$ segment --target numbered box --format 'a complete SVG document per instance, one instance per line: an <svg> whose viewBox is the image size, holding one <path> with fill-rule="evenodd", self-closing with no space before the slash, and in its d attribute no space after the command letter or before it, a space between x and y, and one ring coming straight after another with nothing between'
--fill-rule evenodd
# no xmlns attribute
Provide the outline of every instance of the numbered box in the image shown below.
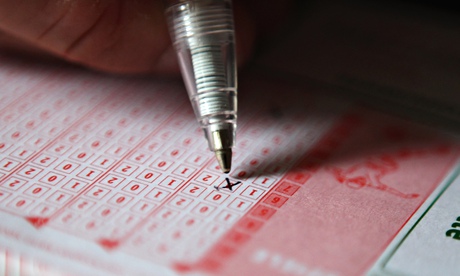
<svg viewBox="0 0 460 276"><path fill-rule="evenodd" d="M187 166L181 165L173 171L173 174L186 178L188 178L197 170Z"/></svg>
<svg viewBox="0 0 460 276"><path fill-rule="evenodd" d="M96 233L105 228L105 224L103 221L94 219L93 218L89 218L87 219L79 220L77 225L77 229L83 232L88 233Z"/></svg>
<svg viewBox="0 0 460 276"><path fill-rule="evenodd" d="M34 135L34 137L32 137L26 141L26 144L35 148L41 148L45 146L49 141L49 139L44 136L38 135ZM0 151L1 153L1 148Z"/></svg>
<svg viewBox="0 0 460 276"><path fill-rule="evenodd" d="M252 204L252 202L246 199L240 198L238 197L234 199L228 206L230 209L238 211L243 212L249 209L249 208Z"/></svg>
<svg viewBox="0 0 460 276"><path fill-rule="evenodd" d="M138 166L126 163L121 163L114 171L124 175L129 176L133 173L139 168Z"/></svg>
<svg viewBox="0 0 460 276"><path fill-rule="evenodd" d="M144 170L143 172L139 174L136 178L142 181L145 181L151 183L157 179L161 174L157 172L155 172L151 170Z"/></svg>
<svg viewBox="0 0 460 276"><path fill-rule="evenodd" d="M223 203L229 196L223 193L217 191L213 191L207 196L206 196L205 200L212 203L219 204Z"/></svg>
<svg viewBox="0 0 460 276"><path fill-rule="evenodd" d="M203 232L206 236L207 239L210 239L224 235L224 233L228 233L228 231L227 227L225 227L216 223L210 223L210 224L206 226ZM229 234L225 234L226 239L227 241L227 235Z"/></svg>
<svg viewBox="0 0 460 276"><path fill-rule="evenodd" d="M82 149L78 149L69 156L70 159L80 162L85 162L93 155L89 153L89 151Z"/></svg>
<svg viewBox="0 0 460 276"><path fill-rule="evenodd" d="M211 205L202 202L192 209L192 213L193 213L200 216L210 216L216 209L217 208Z"/></svg>
<svg viewBox="0 0 460 276"><path fill-rule="evenodd" d="M283 194L291 196L300 188L300 186L289 182L283 181L275 188L275 192L276 191Z"/></svg>
<svg viewBox="0 0 460 276"><path fill-rule="evenodd" d="M65 193L61 191L55 191L51 196L47 198L47 202L48 201L52 203L61 205L66 203L73 197L71 194Z"/></svg>
<svg viewBox="0 0 460 276"><path fill-rule="evenodd" d="M197 139L197 137L185 137L187 138L180 139L180 145L187 148L192 148L190 147L196 148L197 145L201 143L201 139Z"/></svg>
<svg viewBox="0 0 460 276"><path fill-rule="evenodd" d="M127 146L113 145L106 151L107 154L116 157L120 157L126 154L129 148Z"/></svg>
<svg viewBox="0 0 460 276"><path fill-rule="evenodd" d="M96 203L90 200L82 198L78 198L71 206L70 208L76 211L82 212L85 213L93 208L96 204Z"/></svg>
<svg viewBox="0 0 460 276"><path fill-rule="evenodd" d="M40 126L40 122L36 120L28 118L18 124L22 127L28 130L35 130Z"/></svg>
<svg viewBox="0 0 460 276"><path fill-rule="evenodd" d="M231 172L230 176L233 178L244 181L251 177L252 176L252 172L250 172L245 169L241 167L238 167Z"/></svg>
<svg viewBox="0 0 460 276"><path fill-rule="evenodd" d="M70 210L66 210L60 214L54 219L52 220L53 224L62 225L60 226L68 227L80 219L80 215Z"/></svg>
<svg viewBox="0 0 460 276"><path fill-rule="evenodd" d="M214 173L221 173L222 171L220 167L216 161L214 162L210 162L212 163L207 166L207 169L213 172Z"/></svg>
<svg viewBox="0 0 460 276"><path fill-rule="evenodd" d="M138 134L134 134L131 132L127 134L126 134L119 139L119 142L126 145L131 146L133 146L137 144L141 141L142 137L142 136ZM120 120L119 122L121 122Z"/></svg>
<svg viewBox="0 0 460 276"><path fill-rule="evenodd" d="M61 126L51 125L47 127L45 127L42 131L43 134L44 132L47 136L51 137L55 137L63 130L64 126ZM52 149L47 150L50 152L51 152L54 150Z"/></svg>
<svg viewBox="0 0 460 276"><path fill-rule="evenodd" d="M207 185L211 185L219 178L217 175L206 172L202 172L202 173L198 175L195 179L196 181Z"/></svg>
<svg viewBox="0 0 460 276"><path fill-rule="evenodd" d="M245 233L243 233L240 231L232 230L226 233L226 240L228 243L233 244L238 247L238 246L242 246L244 244L250 239L250 235Z"/></svg>
<svg viewBox="0 0 460 276"><path fill-rule="evenodd" d="M61 156L65 154L65 153L71 149L71 146L67 144L61 143L57 143L50 147L47 151L52 154L61 155Z"/></svg>
<svg viewBox="0 0 460 276"><path fill-rule="evenodd" d="M7 206L10 209L16 211L24 211L30 206L34 203L34 200L21 196L17 196L10 201Z"/></svg>
<svg viewBox="0 0 460 276"><path fill-rule="evenodd" d="M82 177L80 178L86 179L91 181L97 178L102 172L102 171L95 169L94 169L90 167L86 167L77 174L77 176Z"/></svg>
<svg viewBox="0 0 460 276"><path fill-rule="evenodd" d="M98 132L98 136L103 137L106 139L113 139L115 137L119 134L120 130L113 128L115 127L110 126L109 127L105 127L101 130Z"/></svg>
<svg viewBox="0 0 460 276"><path fill-rule="evenodd" d="M182 190L182 193L184 193L191 196L196 197L200 196L207 188L197 184L192 183L188 185Z"/></svg>
<svg viewBox="0 0 460 276"><path fill-rule="evenodd" d="M79 165L75 163L67 161L65 161L59 164L59 165L54 168L57 170L66 173L72 173L75 169L79 167Z"/></svg>
<svg viewBox="0 0 460 276"><path fill-rule="evenodd" d="M135 181L133 181L128 184L122 189L124 191L132 194L136 194L136 195L141 193L147 186L146 184L139 183Z"/></svg>
<svg viewBox="0 0 460 276"><path fill-rule="evenodd" d="M119 211L115 208L114 208L110 206L104 205L102 206L101 206L93 213L96 217L104 219L109 219L113 217Z"/></svg>
<svg viewBox="0 0 460 276"><path fill-rule="evenodd" d="M3 137L7 138L9 141L13 141L15 143L19 142L21 140L27 136L28 134L29 133L24 130L18 130L15 129L11 130L6 133L5 133Z"/></svg>
<svg viewBox="0 0 460 276"><path fill-rule="evenodd" d="M105 169L107 169L115 163L115 159L105 156L99 156L98 158L94 160L91 164L98 167Z"/></svg>
<svg viewBox="0 0 460 276"><path fill-rule="evenodd" d="M97 126L98 124L94 122L90 121L86 121L84 124L79 127L83 132L88 133L92 132Z"/></svg>
<svg viewBox="0 0 460 276"><path fill-rule="evenodd" d="M264 224L264 222L253 218L251 217L246 217L248 216L244 217L239 221L238 220L237 227L238 229L244 231L242 232L256 233Z"/></svg>
<svg viewBox="0 0 460 276"><path fill-rule="evenodd" d="M34 163L38 165L45 167L47 167L53 163L53 162L57 160L57 158L47 154L41 153L38 157L34 159L33 163Z"/></svg>
<svg viewBox="0 0 460 276"><path fill-rule="evenodd" d="M251 215L255 217L257 217L264 220L267 220L276 213L276 209L266 206L262 205L258 205L251 211Z"/></svg>
<svg viewBox="0 0 460 276"><path fill-rule="evenodd" d="M170 141L173 137L173 132L170 130L166 128L166 129L161 130L161 131L157 137L159 137L161 140L166 141Z"/></svg>
<svg viewBox="0 0 460 276"><path fill-rule="evenodd" d="M98 186L94 186L94 187L90 189L90 190L86 192L86 195L92 198L97 199L101 199L111 191L110 189L105 188Z"/></svg>
<svg viewBox="0 0 460 276"><path fill-rule="evenodd" d="M108 200L108 203L114 205L114 206L123 207L127 205L131 200L132 202L133 197L119 193L118 193Z"/></svg>
<svg viewBox="0 0 460 276"><path fill-rule="evenodd" d="M157 206L156 204L141 200L142 201L135 202L137 203L133 205L130 210L136 213L141 214L143 215L148 214L154 210Z"/></svg>
<svg viewBox="0 0 460 276"><path fill-rule="evenodd" d="M286 173L288 166L285 162L280 162L282 163L277 163L270 165L265 168L264 169L265 175L271 175L278 176L280 177Z"/></svg>
<svg viewBox="0 0 460 276"><path fill-rule="evenodd" d="M147 153L143 152L136 152L130 155L129 160L135 163L139 164L143 164L152 157L151 156L151 155Z"/></svg>
<svg viewBox="0 0 460 276"><path fill-rule="evenodd" d="M165 187L166 188L175 190L177 188L184 183L184 181L179 179L168 176L160 182L159 186Z"/></svg>
<svg viewBox="0 0 460 276"><path fill-rule="evenodd" d="M158 202L161 202L167 198L170 194L170 192L161 189L155 188L144 197Z"/></svg>
<svg viewBox="0 0 460 276"><path fill-rule="evenodd" d="M76 131L73 131L64 136L63 140L68 143L73 144L75 144L81 141L83 137L84 136L80 133Z"/></svg>
<svg viewBox="0 0 460 276"><path fill-rule="evenodd" d="M119 119L117 123L118 128L119 127L124 127L122 128L130 126L133 124L133 120L129 118L124 117L120 119ZM129 138L127 142L131 142L132 138ZM121 138L124 139L126 140L126 138ZM137 137L137 135L134 136Z"/></svg>
<svg viewBox="0 0 460 276"><path fill-rule="evenodd" d="M124 213L116 219L117 225L122 225L122 227L126 230L127 227L133 227L142 220L140 218L129 213Z"/></svg>
<svg viewBox="0 0 460 276"><path fill-rule="evenodd" d="M183 229L187 231L192 231L192 229L195 229L201 227L203 224L203 220L198 218L194 216L187 215L180 220L178 222L178 227L179 229Z"/></svg>
<svg viewBox="0 0 460 276"><path fill-rule="evenodd" d="M1 186L10 190L14 190L15 191L19 189L25 184L28 182L19 178L13 177L12 177L2 182Z"/></svg>
<svg viewBox="0 0 460 276"><path fill-rule="evenodd" d="M251 200L256 200L260 198L265 192L265 190L252 186L248 186L239 194L242 196L247 197L253 199Z"/></svg>
<svg viewBox="0 0 460 276"><path fill-rule="evenodd" d="M171 199L168 204L169 205L180 209L184 209L188 206L193 202L193 199L188 198L181 195L177 195Z"/></svg>
<svg viewBox="0 0 460 276"><path fill-rule="evenodd" d="M169 158L177 160L181 159L182 155L184 154L185 150L182 149L177 147L171 147L169 148L163 152L163 155Z"/></svg>
<svg viewBox="0 0 460 276"><path fill-rule="evenodd" d="M35 184L33 185L23 192L26 195L33 196L31 197L39 198L46 194L50 189L50 188L41 185Z"/></svg>
<svg viewBox="0 0 460 276"><path fill-rule="evenodd" d="M35 151L27 149L22 148L20 147L10 154L11 157L13 157L17 158L21 160L25 160L31 156L35 153Z"/></svg>
<svg viewBox="0 0 460 276"><path fill-rule="evenodd" d="M144 145L143 148L144 149L148 151L149 152L156 152L158 150L160 143L159 143L155 141L150 141L150 142Z"/></svg>
<svg viewBox="0 0 460 276"><path fill-rule="evenodd" d="M255 184L261 185L261 186L269 188L270 187L275 183L277 179L272 177L271 177L259 176L261 177L257 177L253 182Z"/></svg>
<svg viewBox="0 0 460 276"><path fill-rule="evenodd" d="M70 179L63 187L64 190L75 192L79 192L86 187L89 183L75 179Z"/></svg>
<svg viewBox="0 0 460 276"><path fill-rule="evenodd" d="M165 228L165 223L159 219L157 218L151 218L153 219L149 219L146 226L143 229L144 232L147 232L147 236L148 234L151 238L151 234L160 231Z"/></svg>
<svg viewBox="0 0 460 276"><path fill-rule="evenodd" d="M179 213L179 212L166 207L161 208L155 217L163 221L170 221L177 217Z"/></svg>
<svg viewBox="0 0 460 276"><path fill-rule="evenodd" d="M13 170L14 168L18 167L21 163L17 161L13 160L9 158L5 158L0 161L0 170L7 172L9 172Z"/></svg>
<svg viewBox="0 0 460 276"><path fill-rule="evenodd" d="M251 158L247 158L243 163L247 166L244 167L248 167L252 169L250 170L254 170L259 167L261 163L259 159L253 157L249 157Z"/></svg>
<svg viewBox="0 0 460 276"><path fill-rule="evenodd" d="M298 184L304 184L311 178L311 174L306 172L289 172L287 175L286 179Z"/></svg>
<svg viewBox="0 0 460 276"><path fill-rule="evenodd" d="M274 207L279 208L288 200L288 197L283 196L275 193L271 193L263 202Z"/></svg>
<svg viewBox="0 0 460 276"><path fill-rule="evenodd" d="M66 177L63 175L52 172L49 172L43 177L39 180L40 182L48 184L53 186L59 183L65 179Z"/></svg>
<svg viewBox="0 0 460 276"><path fill-rule="evenodd" d="M221 192L229 193L233 193L237 191L243 185L241 181L233 180L228 179L230 178L226 178L226 179L216 186L214 186L215 189Z"/></svg>
<svg viewBox="0 0 460 276"><path fill-rule="evenodd" d="M188 156L188 158L186 160L187 163L195 166L200 167L208 160L208 159L209 158L204 155L195 152Z"/></svg>
<svg viewBox="0 0 460 276"><path fill-rule="evenodd" d="M40 203L35 207L31 209L30 214L32 216L48 217L53 215L56 211L57 209L57 207L48 204L42 203Z"/></svg>
<svg viewBox="0 0 460 276"><path fill-rule="evenodd" d="M82 145L85 151L86 150L95 152L97 151L101 151L107 143L108 142L98 138L94 138L86 142Z"/></svg>
<svg viewBox="0 0 460 276"><path fill-rule="evenodd" d="M169 169L174 163L173 161L168 160L164 158L157 158L150 166L151 168L156 169L163 171L165 171Z"/></svg>
<svg viewBox="0 0 460 276"><path fill-rule="evenodd" d="M228 224L232 224L236 222L240 217L240 215L234 213L227 210L224 210L218 214L216 218L217 221L223 223Z"/></svg>
<svg viewBox="0 0 460 276"><path fill-rule="evenodd" d="M28 165L26 166L18 172L18 175L25 177L29 179L31 179L35 178L38 174L42 172L43 170L37 167L32 166Z"/></svg>

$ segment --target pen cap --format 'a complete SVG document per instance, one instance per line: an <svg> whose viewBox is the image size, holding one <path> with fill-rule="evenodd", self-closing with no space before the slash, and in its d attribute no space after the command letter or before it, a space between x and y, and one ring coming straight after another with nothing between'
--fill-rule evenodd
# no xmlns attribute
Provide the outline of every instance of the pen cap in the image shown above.
<svg viewBox="0 0 460 276"><path fill-rule="evenodd" d="M233 145L236 123L237 97L236 64L233 17L231 1L225 0L204 0L186 1L177 0L167 1L168 5L166 11L171 37L177 53L184 81L197 119L203 128L210 144L211 150L216 150L212 144L212 132L223 130L231 136L228 147Z"/></svg>

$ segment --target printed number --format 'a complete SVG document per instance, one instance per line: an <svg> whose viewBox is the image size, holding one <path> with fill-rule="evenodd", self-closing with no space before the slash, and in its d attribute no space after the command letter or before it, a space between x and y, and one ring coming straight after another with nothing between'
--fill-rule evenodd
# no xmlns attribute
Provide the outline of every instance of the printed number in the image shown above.
<svg viewBox="0 0 460 276"><path fill-rule="evenodd" d="M27 175L29 175L36 171L34 168L31 168L24 173Z"/></svg>
<svg viewBox="0 0 460 276"><path fill-rule="evenodd" d="M457 217L456 222L454 222L451 226L451 228L456 228L454 229L451 229L446 232L446 236L449 237L450 237L456 240L460 240L460 229L455 229L457 228L460 228L460 217Z"/></svg>
<svg viewBox="0 0 460 276"><path fill-rule="evenodd" d="M49 157L45 157L39 161L41 162L39 163L46 164L47 162L48 161L51 159Z"/></svg>
<svg viewBox="0 0 460 276"><path fill-rule="evenodd" d="M15 180L9 184L10 187L14 187L21 182L19 180Z"/></svg>

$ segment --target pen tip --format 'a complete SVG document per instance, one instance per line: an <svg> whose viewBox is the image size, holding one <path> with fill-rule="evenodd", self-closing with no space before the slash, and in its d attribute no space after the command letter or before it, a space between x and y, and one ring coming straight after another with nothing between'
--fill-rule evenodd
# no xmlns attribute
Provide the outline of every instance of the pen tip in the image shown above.
<svg viewBox="0 0 460 276"><path fill-rule="evenodd" d="M232 150L230 149L222 149L224 150L219 150L215 151L215 154L218 162L221 169L224 173L229 173L231 169L232 154Z"/></svg>

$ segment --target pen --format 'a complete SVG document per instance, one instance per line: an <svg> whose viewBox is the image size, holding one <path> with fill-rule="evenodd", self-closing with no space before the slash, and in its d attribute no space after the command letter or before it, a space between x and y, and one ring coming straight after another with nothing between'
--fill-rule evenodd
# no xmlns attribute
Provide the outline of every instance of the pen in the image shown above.
<svg viewBox="0 0 460 276"><path fill-rule="evenodd" d="M231 170L232 151L235 141L237 110L237 80L235 46L233 17L231 0L167 0L166 14L173 45L176 50L184 82L196 117L205 134L210 150L214 152L220 167L225 174Z"/></svg>

